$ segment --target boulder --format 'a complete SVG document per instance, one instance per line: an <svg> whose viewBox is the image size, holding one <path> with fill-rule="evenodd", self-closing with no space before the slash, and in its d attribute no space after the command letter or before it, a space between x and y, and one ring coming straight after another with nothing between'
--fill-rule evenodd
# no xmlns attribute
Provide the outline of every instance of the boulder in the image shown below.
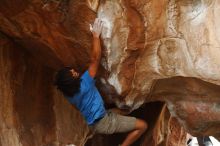
<svg viewBox="0 0 220 146"><path fill-rule="evenodd" d="M154 137L159 137L159 132L155 132L159 122L170 125L176 125L173 131L169 133L173 126L165 126L164 134L165 138L154 143L155 146L164 143L172 145L183 140L187 132L195 136L204 135L211 135L220 139L220 67L220 61L219 57L220 51L220 21L218 17L220 10L220 2L216 0L123 0L43 0L16 0L12 1L0 0L0 16L1 48L0 52L1 60L1 84L0 88L2 105L0 118L2 122L0 145L17 145L21 146L32 145L62 145L74 143L78 145L84 145L90 134L88 128L77 110L64 100L62 96L53 86L53 74L63 66L72 66L81 73L87 69L90 61L91 43L92 38L89 26L97 16L105 23L101 37L102 41L102 57L97 80L97 85L107 105L114 104L120 108L129 108L132 112L149 103L161 101L167 105L167 111L162 110L157 114L153 115L149 114L145 115L156 119L150 130L144 135L143 142L148 143L153 137L149 138L152 133ZM176 133L180 128L182 132L180 136ZM163 116L169 111L171 115ZM3 135L4 130L8 133ZM8 137L12 137L11 141Z"/></svg>

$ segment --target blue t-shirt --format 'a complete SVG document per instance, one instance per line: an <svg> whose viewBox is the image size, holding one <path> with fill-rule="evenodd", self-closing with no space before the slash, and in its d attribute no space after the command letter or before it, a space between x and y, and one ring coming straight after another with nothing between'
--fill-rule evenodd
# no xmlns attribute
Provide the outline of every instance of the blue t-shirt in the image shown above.
<svg viewBox="0 0 220 146"><path fill-rule="evenodd" d="M106 113L106 112L102 98L99 93L95 85L95 80L90 76L88 71L87 71L81 76L80 91L77 93L72 97L66 97L70 103L74 104L82 114L86 121L87 121L88 125L90 125L94 124L95 120L102 118Z"/></svg>

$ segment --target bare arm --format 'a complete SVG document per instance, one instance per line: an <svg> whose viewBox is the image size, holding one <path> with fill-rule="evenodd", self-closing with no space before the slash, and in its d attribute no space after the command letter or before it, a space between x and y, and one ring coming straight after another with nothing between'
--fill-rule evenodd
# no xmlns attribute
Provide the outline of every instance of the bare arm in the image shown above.
<svg viewBox="0 0 220 146"><path fill-rule="evenodd" d="M95 22L94 23L91 32L92 30L93 38L92 52L91 55L91 62L88 70L91 77L95 77L95 76L97 72L100 61L101 55L101 50L100 39L99 37L101 33L102 29L102 25L103 25L100 19L96 18Z"/></svg>

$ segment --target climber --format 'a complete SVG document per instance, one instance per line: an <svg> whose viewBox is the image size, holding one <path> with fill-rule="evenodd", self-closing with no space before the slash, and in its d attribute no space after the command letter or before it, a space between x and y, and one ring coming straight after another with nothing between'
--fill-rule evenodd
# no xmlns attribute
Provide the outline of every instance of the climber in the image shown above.
<svg viewBox="0 0 220 146"><path fill-rule="evenodd" d="M147 127L147 123L143 120L128 116L121 115L112 111L121 111L119 110L106 110L101 96L95 85L95 81L94 78L96 75L100 61L101 53L100 39L99 37L102 31L103 23L100 19L96 18L93 25L90 29L92 33L93 39L93 44L91 56L91 62L87 71L86 71L81 75L74 69L70 67L65 67L57 72L55 84L56 84L58 89L62 92L69 102L77 107L77 108L81 113L86 121L88 125L95 133L108 134L124 132L129 132L126 138L120 146L129 146L135 141L146 131Z"/></svg>

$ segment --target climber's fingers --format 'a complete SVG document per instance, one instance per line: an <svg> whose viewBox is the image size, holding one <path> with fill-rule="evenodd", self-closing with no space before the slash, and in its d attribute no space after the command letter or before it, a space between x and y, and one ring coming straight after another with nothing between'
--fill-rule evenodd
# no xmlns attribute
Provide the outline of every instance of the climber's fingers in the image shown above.
<svg viewBox="0 0 220 146"><path fill-rule="evenodd" d="M99 37L100 33L101 34L103 26L103 21L100 20L102 19L96 18L93 25L90 24L90 30L93 34L95 37Z"/></svg>

